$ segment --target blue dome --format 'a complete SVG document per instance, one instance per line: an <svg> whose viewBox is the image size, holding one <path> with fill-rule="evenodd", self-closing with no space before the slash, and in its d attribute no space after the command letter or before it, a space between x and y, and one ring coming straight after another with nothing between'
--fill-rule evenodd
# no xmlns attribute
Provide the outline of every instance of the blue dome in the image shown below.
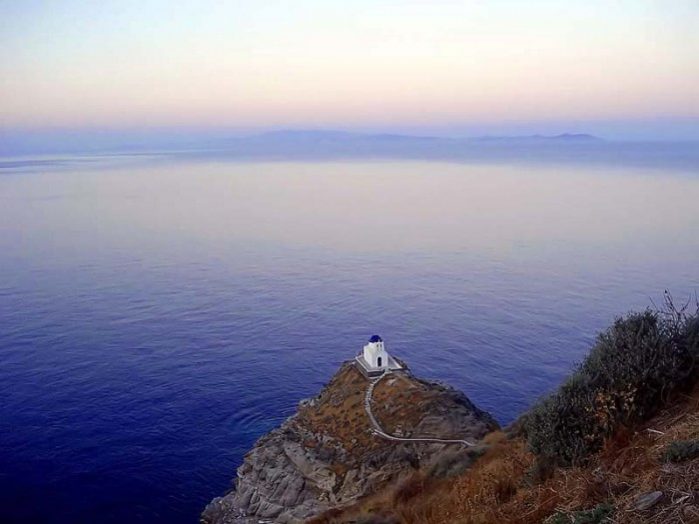
<svg viewBox="0 0 699 524"><path fill-rule="evenodd" d="M382 341L381 337L377 335L373 335L370 339L369 342L371 343L382 342Z"/></svg>

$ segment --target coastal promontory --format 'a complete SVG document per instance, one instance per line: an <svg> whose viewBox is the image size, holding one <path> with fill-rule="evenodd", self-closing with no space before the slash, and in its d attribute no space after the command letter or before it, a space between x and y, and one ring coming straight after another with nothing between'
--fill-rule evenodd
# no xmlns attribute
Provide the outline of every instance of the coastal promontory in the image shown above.
<svg viewBox="0 0 699 524"><path fill-rule="evenodd" d="M213 500L202 513L201 522L205 524L221 524L263 522L301 522L331 509L346 506L421 468L466 467L477 453L478 441L499 426L492 416L476 407L464 394L446 385L421 379L413 375L403 362L378 355L378 364L384 368L378 375L369 373L361 364L361 357L344 363L317 396L300 402L296 413L277 428L260 438L244 458L230 492Z"/></svg>

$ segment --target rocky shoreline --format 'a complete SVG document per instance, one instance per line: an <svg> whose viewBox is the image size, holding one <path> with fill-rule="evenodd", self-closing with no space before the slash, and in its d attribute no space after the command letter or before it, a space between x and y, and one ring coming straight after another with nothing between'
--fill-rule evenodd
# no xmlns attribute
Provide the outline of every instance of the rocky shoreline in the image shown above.
<svg viewBox="0 0 699 524"><path fill-rule="evenodd" d="M460 444L390 441L375 434L364 406L365 393L370 383L352 362L345 362L317 396L300 402L296 413L277 428L260 438L246 455L238 471L230 492L211 501L201 515L201 524L244 524L264 522L294 523L301 522L331 509L348 505L418 468L440 465L442 461L468 463L474 451ZM409 438L433 438L478 440L499 427L492 416L476 407L464 394L446 385L416 378L407 368L386 377L375 385L372 402L372 411L388 434Z"/></svg>

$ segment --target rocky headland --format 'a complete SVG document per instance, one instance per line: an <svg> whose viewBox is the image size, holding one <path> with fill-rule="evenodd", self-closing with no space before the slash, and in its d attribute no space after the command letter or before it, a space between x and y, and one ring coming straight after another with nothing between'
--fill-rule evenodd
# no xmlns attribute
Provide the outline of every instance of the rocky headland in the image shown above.
<svg viewBox="0 0 699 524"><path fill-rule="evenodd" d="M676 306L667 292L663 309L627 313L598 335L587 356L557 389L541 399L502 432L491 416L474 406L464 394L440 383L422 380L412 375L405 364L386 354L381 337L373 336L355 361L345 363L316 397L300 402L297 413L261 439L245 457L230 493L213 500L201 515L201 524L261 523L358 524L632 524L699 524L699 303Z"/></svg>
<svg viewBox="0 0 699 524"><path fill-rule="evenodd" d="M366 406L367 391L371 382L353 362L345 362L317 396L300 402L296 413L280 426L258 440L238 469L233 488L229 493L215 499L203 510L201 524L219 524L271 522L290 523L301 522L335 508L345 507L418 469L464 467L478 452L478 447L459 443L393 440L376 433ZM386 374L375 383L369 402L371 412L385 434L404 439L432 438L462 440L475 444L488 433L498 428L496 421L487 413L479 409L462 393L446 385L417 378L407 369Z"/></svg>

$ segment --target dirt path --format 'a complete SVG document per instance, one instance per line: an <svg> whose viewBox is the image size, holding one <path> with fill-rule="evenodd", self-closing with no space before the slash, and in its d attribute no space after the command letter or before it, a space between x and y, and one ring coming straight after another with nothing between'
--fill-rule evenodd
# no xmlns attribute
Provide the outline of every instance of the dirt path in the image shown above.
<svg viewBox="0 0 699 524"><path fill-rule="evenodd" d="M469 446L474 446L474 444L466 440L452 439L428 438L417 438L397 437L389 434L384 431L372 412L371 405L372 397L375 386L386 376L391 374L390 370L385 372L375 380L370 382L365 394L364 404L365 410L371 422L373 433L383 438L394 441L409 442L428 442L450 444L454 443Z"/></svg>

